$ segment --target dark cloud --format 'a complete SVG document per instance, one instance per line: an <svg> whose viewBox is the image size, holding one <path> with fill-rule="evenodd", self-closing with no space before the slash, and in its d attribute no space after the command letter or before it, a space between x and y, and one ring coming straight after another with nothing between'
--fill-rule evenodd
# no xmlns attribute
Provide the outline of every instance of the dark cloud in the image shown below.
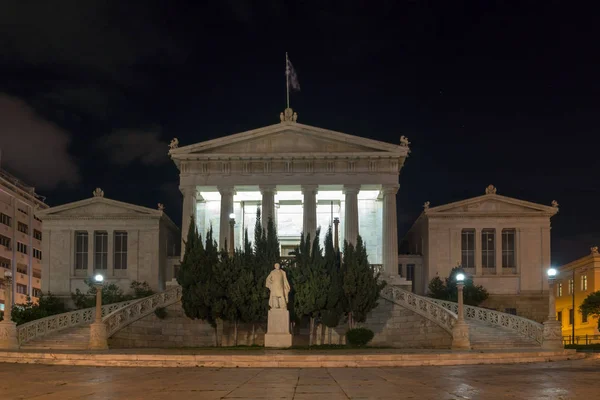
<svg viewBox="0 0 600 400"><path fill-rule="evenodd" d="M33 185L42 190L50 190L62 183L71 185L80 182L80 176L78 167L73 157L69 154L70 134L52 123L40 117L24 101L4 94L0 94L0 147L2 151L2 165L16 174L27 183Z"/></svg>
<svg viewBox="0 0 600 400"><path fill-rule="evenodd" d="M101 137L97 143L99 148L108 154L111 163L121 166L125 166L137 161L145 165L161 165L169 161L168 154L168 143L161 140L159 129L149 130L150 131L126 130L118 130L107 136Z"/></svg>

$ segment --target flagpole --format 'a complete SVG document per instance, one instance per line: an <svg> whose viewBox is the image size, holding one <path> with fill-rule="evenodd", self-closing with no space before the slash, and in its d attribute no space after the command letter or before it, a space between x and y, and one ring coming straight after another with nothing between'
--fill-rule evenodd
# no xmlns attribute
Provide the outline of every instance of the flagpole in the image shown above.
<svg viewBox="0 0 600 400"><path fill-rule="evenodd" d="M290 106L289 103L289 65L288 54L286 51L286 92L287 104L287 108L291 107Z"/></svg>

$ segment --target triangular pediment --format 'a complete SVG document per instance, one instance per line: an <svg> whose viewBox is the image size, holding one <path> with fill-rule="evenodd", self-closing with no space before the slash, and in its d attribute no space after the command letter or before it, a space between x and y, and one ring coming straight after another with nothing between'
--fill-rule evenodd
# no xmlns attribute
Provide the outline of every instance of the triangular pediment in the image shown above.
<svg viewBox="0 0 600 400"><path fill-rule="evenodd" d="M35 215L42 219L47 218L52 218L54 219L63 217L67 218L71 217L102 218L136 217L159 216L163 215L161 211L109 199L102 197L96 197L78 201L47 209L42 211L38 211Z"/></svg>
<svg viewBox="0 0 600 400"><path fill-rule="evenodd" d="M530 215L534 214L545 215L553 215L558 212L558 208L539 204L494 194L487 194L485 195L460 201L426 209L425 213L427 216L462 215L488 215L492 216L499 215L514 215L525 214Z"/></svg>
<svg viewBox="0 0 600 400"><path fill-rule="evenodd" d="M409 147L364 138L343 133L296 123L282 123L258 129L227 136L212 140L170 150L171 157L175 159L183 159L187 156L215 155L244 156L251 154L304 154L308 155L320 153L331 154L345 154L356 153L404 156L408 155Z"/></svg>

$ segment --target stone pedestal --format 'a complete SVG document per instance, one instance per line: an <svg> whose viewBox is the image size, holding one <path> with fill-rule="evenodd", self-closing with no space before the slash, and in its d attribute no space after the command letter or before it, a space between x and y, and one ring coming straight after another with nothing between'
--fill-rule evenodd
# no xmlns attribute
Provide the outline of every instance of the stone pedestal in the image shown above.
<svg viewBox="0 0 600 400"><path fill-rule="evenodd" d="M0 350L18 350L19 348L16 325L13 321L2 321L0 324Z"/></svg>
<svg viewBox="0 0 600 400"><path fill-rule="evenodd" d="M563 349L564 347L562 340L562 332L561 323L556 320L548 320L543 323L544 328L543 331L543 336L542 349Z"/></svg>
<svg viewBox="0 0 600 400"><path fill-rule="evenodd" d="M465 321L460 320L454 325L452 333L453 338L452 343L452 350L470 350L471 346L470 347L469 326Z"/></svg>
<svg viewBox="0 0 600 400"><path fill-rule="evenodd" d="M264 339L265 347L278 348L287 348L292 346L292 336L290 332L289 315L289 311L286 309L270 309L268 315L268 323L267 332Z"/></svg>
<svg viewBox="0 0 600 400"><path fill-rule="evenodd" d="M106 324L100 322L95 322L90 325L90 333L89 350L104 350L108 349Z"/></svg>

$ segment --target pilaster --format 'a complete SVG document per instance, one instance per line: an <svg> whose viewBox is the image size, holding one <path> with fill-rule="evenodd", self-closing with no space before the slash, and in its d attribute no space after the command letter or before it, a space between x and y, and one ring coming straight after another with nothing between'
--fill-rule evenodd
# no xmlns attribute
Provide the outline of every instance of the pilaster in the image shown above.
<svg viewBox="0 0 600 400"><path fill-rule="evenodd" d="M107 266L106 277L114 277L114 230L108 230L107 233L108 237L107 238Z"/></svg>
<svg viewBox="0 0 600 400"><path fill-rule="evenodd" d="M183 195L182 227L181 231L182 233L181 240L182 238L181 253L181 259L182 261L185 251L185 242L187 239L188 232L189 230L190 218L195 217L196 215L197 190L195 186L185 186L180 189Z"/></svg>
<svg viewBox="0 0 600 400"><path fill-rule="evenodd" d="M235 192L233 186L221 186L217 188L221 195L220 212L219 244L218 242L219 249L225 249L225 243L229 241L228 236L229 238L230 225L229 227L230 214L233 213L233 197Z"/></svg>
<svg viewBox="0 0 600 400"><path fill-rule="evenodd" d="M383 219L382 223L383 229L382 235L383 243L383 268L386 276L395 274L397 270L398 258L397 222L396 203L396 194L399 188L398 184L394 185L385 185L382 187L383 199Z"/></svg>
<svg viewBox="0 0 600 400"><path fill-rule="evenodd" d="M482 240L481 236L482 232L480 228L476 228L475 231L475 275L477 276L481 276L482 274Z"/></svg>
<svg viewBox="0 0 600 400"><path fill-rule="evenodd" d="M267 230L269 218L272 218L274 223L276 223L275 212L275 202L274 197L276 193L276 185L260 185L259 187L262 197L261 223L263 227L263 229Z"/></svg>
<svg viewBox="0 0 600 400"><path fill-rule="evenodd" d="M88 230L88 277L93 277L94 275L94 241L95 243L94 236L94 230Z"/></svg>
<svg viewBox="0 0 600 400"><path fill-rule="evenodd" d="M305 237L310 234L310 240L312 241L316 235L317 225L317 208L316 197L318 190L318 185L302 185L302 192L304 197L303 214L303 234Z"/></svg>
<svg viewBox="0 0 600 400"><path fill-rule="evenodd" d="M496 275L501 275L503 274L502 267L502 228L496 228L495 233L495 253L496 271Z"/></svg>
<svg viewBox="0 0 600 400"><path fill-rule="evenodd" d="M360 185L344 185L345 203L344 239L355 246L359 232L358 209L358 201L357 196L360 190Z"/></svg>

